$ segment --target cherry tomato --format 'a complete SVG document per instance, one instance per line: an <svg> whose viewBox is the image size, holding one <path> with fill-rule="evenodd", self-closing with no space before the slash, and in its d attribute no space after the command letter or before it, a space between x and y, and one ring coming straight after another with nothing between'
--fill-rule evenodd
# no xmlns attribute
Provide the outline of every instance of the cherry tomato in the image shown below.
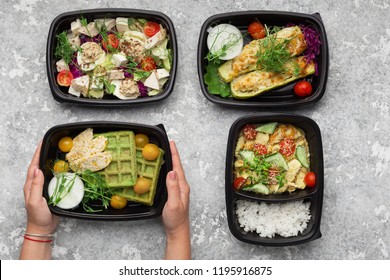
<svg viewBox="0 0 390 280"><path fill-rule="evenodd" d="M136 134L135 137L135 143L136 147L140 148L144 148L145 145L149 143L149 138L144 134Z"/></svg>
<svg viewBox="0 0 390 280"><path fill-rule="evenodd" d="M73 81L73 74L68 70L63 70L57 74L57 83L61 86L69 87L71 84L72 79Z"/></svg>
<svg viewBox="0 0 390 280"><path fill-rule="evenodd" d="M141 195L145 193L149 192L151 185L151 180L143 177L139 177L137 180L135 185L134 186L134 192Z"/></svg>
<svg viewBox="0 0 390 280"><path fill-rule="evenodd" d="M233 183L233 185L234 189L239 190L245 185L246 181L246 179L242 177L239 177L235 179Z"/></svg>
<svg viewBox="0 0 390 280"><path fill-rule="evenodd" d="M151 37L156 34L156 33L160 31L160 25L158 23L154 22L147 22L145 26L144 27L144 32L147 36Z"/></svg>
<svg viewBox="0 0 390 280"><path fill-rule="evenodd" d="M68 137L64 137L62 138L61 138L58 144L59 149L63 152L68 152L72 149L73 145L73 141L72 138Z"/></svg>
<svg viewBox="0 0 390 280"><path fill-rule="evenodd" d="M258 21L253 21L248 27L248 31L253 39L258 39L262 38L266 36L266 30L263 24Z"/></svg>
<svg viewBox="0 0 390 280"><path fill-rule="evenodd" d="M248 140L254 140L256 138L257 132L254 125L249 125L249 124L245 126L243 130L245 138Z"/></svg>
<svg viewBox="0 0 390 280"><path fill-rule="evenodd" d="M53 168L54 173L63 173L68 171L69 169L69 165L66 161L62 160L57 160L54 165Z"/></svg>
<svg viewBox="0 0 390 280"><path fill-rule="evenodd" d="M306 174L304 180L304 184L305 182L306 186L311 188L315 187L316 181L316 177L314 172L310 172Z"/></svg>
<svg viewBox="0 0 390 280"><path fill-rule="evenodd" d="M284 140L280 142L280 153L287 157L290 156L295 153L295 150L296 146L294 140L290 138L285 138Z"/></svg>
<svg viewBox="0 0 390 280"><path fill-rule="evenodd" d="M267 147L265 145L256 143L255 145L254 143L253 150L259 155L266 155L268 151L267 152Z"/></svg>
<svg viewBox="0 0 390 280"><path fill-rule="evenodd" d="M157 68L157 66L155 60L150 56L146 56L141 62L141 64L142 70L150 72L151 71Z"/></svg>
<svg viewBox="0 0 390 280"><path fill-rule="evenodd" d="M142 151L142 156L147 160L151 161L157 159L160 153L160 151L157 145L149 143L145 145Z"/></svg>
<svg viewBox="0 0 390 280"><path fill-rule="evenodd" d="M305 97L311 95L312 91L312 85L307 81L298 81L294 86L294 93L299 97Z"/></svg>
<svg viewBox="0 0 390 280"><path fill-rule="evenodd" d="M109 51L108 46L109 46L114 49L117 49L119 44L119 40L116 36L115 34L109 34L107 37L107 41L103 40L102 43L102 47L107 51Z"/></svg>
<svg viewBox="0 0 390 280"><path fill-rule="evenodd" d="M127 199L119 195L113 195L111 198L110 202L110 206L115 209L123 209L127 204Z"/></svg>

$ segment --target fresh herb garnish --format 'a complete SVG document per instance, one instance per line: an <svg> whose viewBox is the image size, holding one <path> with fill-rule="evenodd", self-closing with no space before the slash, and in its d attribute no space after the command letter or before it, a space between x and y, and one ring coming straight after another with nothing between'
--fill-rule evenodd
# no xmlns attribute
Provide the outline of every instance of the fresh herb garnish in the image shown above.
<svg viewBox="0 0 390 280"><path fill-rule="evenodd" d="M138 21L143 27L148 21L146 19L138 19Z"/></svg>
<svg viewBox="0 0 390 280"><path fill-rule="evenodd" d="M83 15L81 15L81 17L80 21L82 25L86 27L88 24L88 22L86 18L85 19Z"/></svg>
<svg viewBox="0 0 390 280"><path fill-rule="evenodd" d="M99 27L97 23L98 22L95 22L95 26L102 38L102 41L106 43L108 42L108 36L107 32L108 34L107 25L106 27L104 20L100 27L99 29Z"/></svg>
<svg viewBox="0 0 390 280"><path fill-rule="evenodd" d="M91 34L88 28L88 23L87 19L82 16L84 15L81 15L81 19L80 21L82 25L83 26L84 26L89 36L90 37L92 38Z"/></svg>
<svg viewBox="0 0 390 280"><path fill-rule="evenodd" d="M57 42L57 43L54 54L57 58L61 58L68 64L71 62L75 51L74 50L68 39L66 31L64 31L57 35L56 34Z"/></svg>
<svg viewBox="0 0 390 280"><path fill-rule="evenodd" d="M144 78L146 78L150 76L151 72L145 71L138 68L138 63L135 62L131 56L127 56L128 63L126 67L127 68L126 71L127 72L133 75L133 77L134 81L138 81Z"/></svg>
<svg viewBox="0 0 390 280"><path fill-rule="evenodd" d="M256 156L253 158L253 162L249 162L249 161L245 159L244 162L244 167L247 168L252 171L257 175L257 180L253 183L258 183L260 182L264 184L268 184L269 175L269 171L272 166L272 164L268 162L265 161L265 156L261 155L263 156Z"/></svg>
<svg viewBox="0 0 390 280"><path fill-rule="evenodd" d="M146 71L138 69L136 70L135 70L133 74L134 78L134 81L138 81L144 78L146 78L150 76L151 72Z"/></svg>
<svg viewBox="0 0 390 280"><path fill-rule="evenodd" d="M100 201L102 205L106 210L109 205L112 194L113 195L112 191L108 188L105 180L101 174L87 170L81 174L81 178L84 182L84 196L82 202L84 210L89 213L98 212L103 210L101 209L95 209L90 206L90 203L94 201Z"/></svg>
<svg viewBox="0 0 390 280"><path fill-rule="evenodd" d="M69 177L68 173L54 173L54 175L57 179L55 188L53 193L50 197L49 200L48 205L51 205L56 206L72 189L76 178L76 174L69 180L68 181Z"/></svg>
<svg viewBox="0 0 390 280"><path fill-rule="evenodd" d="M279 187L277 188L279 188L283 187L286 182L285 176L286 174L286 172L282 172L278 174L275 177L275 178L278 182Z"/></svg>
<svg viewBox="0 0 390 280"><path fill-rule="evenodd" d="M288 48L288 44L292 38L286 39L277 38L276 34L281 28L275 27L270 30L267 26L265 26L267 34L265 38L257 41L259 45L259 49L256 55L258 68L264 71L278 73L285 73L286 69L286 64L290 61L291 57L290 52Z"/></svg>
<svg viewBox="0 0 390 280"><path fill-rule="evenodd" d="M235 36L234 34L230 34L228 38L227 39L228 41L219 49L214 51L214 47L217 40L220 35L220 34L224 32L225 28L224 28L217 33L208 53L207 54L205 58L206 59L210 62L213 61L218 64L222 63L221 62L220 58L226 56L228 50L239 42L245 35L243 35L240 37Z"/></svg>
<svg viewBox="0 0 390 280"><path fill-rule="evenodd" d="M103 79L103 83L109 94L113 94L116 88L116 86L112 84L111 83L109 80L105 79Z"/></svg>

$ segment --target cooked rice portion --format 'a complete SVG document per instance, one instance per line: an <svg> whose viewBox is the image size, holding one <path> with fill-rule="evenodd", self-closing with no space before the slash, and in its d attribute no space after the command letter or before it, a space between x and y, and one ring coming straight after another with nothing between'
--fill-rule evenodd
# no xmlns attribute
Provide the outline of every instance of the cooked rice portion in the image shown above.
<svg viewBox="0 0 390 280"><path fill-rule="evenodd" d="M258 233L260 237L265 237L272 238L277 234L283 237L287 237L296 236L301 233L306 229L311 216L310 213L310 202L298 201L282 203L260 203L244 200L238 200L236 203L237 210L236 212L240 226L246 232L254 232Z"/></svg>

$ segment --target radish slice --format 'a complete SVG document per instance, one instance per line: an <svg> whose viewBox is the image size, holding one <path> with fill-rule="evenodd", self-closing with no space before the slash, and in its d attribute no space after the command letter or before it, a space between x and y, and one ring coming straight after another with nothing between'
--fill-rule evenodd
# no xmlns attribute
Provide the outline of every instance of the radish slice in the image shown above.
<svg viewBox="0 0 390 280"><path fill-rule="evenodd" d="M227 24L220 24L211 29L207 38L207 45L211 53L214 54L222 49L226 44L226 54L218 58L221 60L228 60L232 59L240 54L242 50L243 46L243 40L242 35L239 29L233 25Z"/></svg>
<svg viewBox="0 0 390 280"><path fill-rule="evenodd" d="M63 185L65 186L64 194L71 188L69 192L56 204L59 208L66 209L72 209L78 206L81 202L83 198L84 194L84 184L80 177L73 173L65 172L67 173L62 173L52 178L49 184L48 188L48 192L50 199L56 191L57 184L57 180L62 180L62 178L66 178ZM72 183L73 180L73 185Z"/></svg>

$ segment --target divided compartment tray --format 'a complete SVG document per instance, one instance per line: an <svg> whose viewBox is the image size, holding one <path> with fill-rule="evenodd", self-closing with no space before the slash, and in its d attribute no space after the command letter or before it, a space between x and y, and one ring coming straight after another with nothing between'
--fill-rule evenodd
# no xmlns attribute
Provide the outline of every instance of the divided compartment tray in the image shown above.
<svg viewBox="0 0 390 280"><path fill-rule="evenodd" d="M56 101L82 105L105 107L120 106L127 106L137 104L141 104L160 101L168 97L173 90L176 76L178 59L178 51L176 34L174 29L174 25L169 17L161 12L145 10L117 8L105 8L101 9L96 9L73 11L60 14L52 21L49 32L46 49L46 65L49 84L53 97ZM161 24L165 28L170 39L167 46L172 50L172 62L170 76L161 93L155 96L151 96L134 99L124 100L119 99L111 95L107 95L102 99L93 99L75 96L68 94L68 88L59 86L56 80L56 60L54 52L57 41L56 35L66 30L70 29L71 22L82 16L89 21L100 18L117 17L131 17L142 18L155 21Z"/></svg>
<svg viewBox="0 0 390 280"><path fill-rule="evenodd" d="M143 133L149 137L150 143L154 143L164 150L163 161L158 178L156 191L153 206L149 206L135 202L129 201L126 207L119 210L109 207L100 212L92 213L85 212L81 204L76 208L71 210L67 210L54 206L49 206L50 211L54 214L61 216L72 218L95 220L135 220L153 218L160 216L167 200L166 177L167 173L172 169L171 152L169 146L169 141L163 125L162 124L155 126L132 123L101 121L95 121L91 122L83 122L58 125L53 127L47 131L43 139L40 157L40 168L43 172L45 178L43 194L48 201L48 185L53 175L51 171L53 162L57 159L64 159L64 154L58 148L58 141L63 137L67 136L74 137L83 131L88 128L92 128L94 135L108 132L129 130L134 132L134 134Z"/></svg>
<svg viewBox="0 0 390 280"><path fill-rule="evenodd" d="M309 14L279 11L269 11L256 10L252 11L234 12L213 15L204 22L201 29L198 44L197 63L198 73L201 89L205 97L210 101L217 104L231 107L254 108L278 108L295 107L312 104L320 100L325 92L329 65L329 55L328 44L325 29L321 17L319 13ZM309 97L303 98L298 98L294 96L293 91L294 82L262 94L256 97L245 99L225 98L209 93L203 77L206 72L206 67L208 62L205 58L208 52L207 42L208 30L209 28L222 23L228 23L237 27L243 34L247 33L248 25L256 19L268 26L285 26L288 24L303 24L314 27L319 33L321 42L320 51L318 58L318 76L314 75L310 76L312 80L313 92ZM250 35L244 36L244 45L251 41Z"/></svg>
<svg viewBox="0 0 390 280"><path fill-rule="evenodd" d="M323 156L321 134L318 126L311 118L293 114L268 113L245 116L234 122L230 129L227 147L225 182L225 194L228 224L230 230L234 237L243 242L265 246L284 246L295 245L311 241L321 237L320 226L322 211L324 179ZM306 188L302 190L296 190L290 193L263 195L242 191L238 191L233 188L234 172L234 163L235 159L234 152L239 134L242 128L247 124L263 124L261 123L276 122L286 124L291 124L303 130L309 145L310 157L310 170L316 174L316 186L313 188ZM245 200L269 203L283 203L301 200L305 202L311 201L310 210L311 216L306 229L301 233L296 236L288 237L283 237L276 234L273 238L261 237L255 232L246 232L240 227L236 212L236 200Z"/></svg>

